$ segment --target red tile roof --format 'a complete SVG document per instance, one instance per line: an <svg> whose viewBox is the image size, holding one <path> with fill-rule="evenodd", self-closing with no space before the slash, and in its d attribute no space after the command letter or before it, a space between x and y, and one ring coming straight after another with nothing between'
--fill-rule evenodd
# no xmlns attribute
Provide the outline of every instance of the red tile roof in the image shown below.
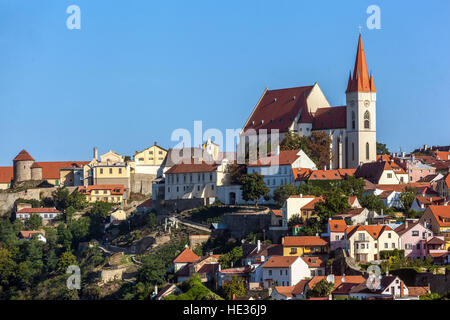
<svg viewBox="0 0 450 320"><path fill-rule="evenodd" d="M11 181L13 178L13 167L0 167L0 183L11 183Z"/></svg>
<svg viewBox="0 0 450 320"><path fill-rule="evenodd" d="M327 246L328 242L322 238L318 236L287 236L282 238L282 245L285 246Z"/></svg>
<svg viewBox="0 0 450 320"><path fill-rule="evenodd" d="M316 268L325 267L325 261L324 261L319 257L302 257L302 258L307 264L310 268Z"/></svg>
<svg viewBox="0 0 450 320"><path fill-rule="evenodd" d="M60 170L63 168L79 167L80 168L90 163L89 161L60 161L58 162L36 162L35 164L39 165L42 169L42 179L60 179Z"/></svg>
<svg viewBox="0 0 450 320"><path fill-rule="evenodd" d="M431 292L430 291L428 287L416 287L408 286L408 290L409 296L422 296L427 295Z"/></svg>
<svg viewBox="0 0 450 320"><path fill-rule="evenodd" d="M298 114L301 110L301 116L299 121L305 123L311 123L311 117L308 112L307 97L310 93L313 87L314 86L307 86L305 87L299 87L275 90L266 90L247 122L244 128L244 132L250 129L258 130L263 129L271 130L272 129L277 129L281 132L287 132Z"/></svg>
<svg viewBox="0 0 450 320"><path fill-rule="evenodd" d="M145 201L138 205L137 208L145 208L152 207L152 199L149 199Z"/></svg>
<svg viewBox="0 0 450 320"><path fill-rule="evenodd" d="M298 159L299 157L297 154L301 151L299 150L288 150L284 151L280 151L279 155L274 155L272 152L269 156L261 158L255 162L248 165L248 167L273 166L271 165L290 165Z"/></svg>
<svg viewBox="0 0 450 320"><path fill-rule="evenodd" d="M192 263L197 261L200 259L190 248L186 248L172 261L175 263L185 263L183 262Z"/></svg>
<svg viewBox="0 0 450 320"><path fill-rule="evenodd" d="M265 264L264 262L263 268L286 268L292 265L299 257L295 256L289 256L291 257L285 256L273 256L269 258Z"/></svg>
<svg viewBox="0 0 450 320"><path fill-rule="evenodd" d="M167 174L189 173L209 172L213 172L217 170L218 165L216 164L209 164L203 161L201 163L195 164L197 163L193 163L185 164L186 163L177 164L170 168L166 173Z"/></svg>
<svg viewBox="0 0 450 320"><path fill-rule="evenodd" d="M282 217L282 210L272 210L272 212L273 212L275 216L280 217Z"/></svg>
<svg viewBox="0 0 450 320"><path fill-rule="evenodd" d="M339 287L342 283L352 283L357 284L365 282L367 280L362 276L334 276L335 281L334 282L334 287L335 289ZM327 276L315 276L309 281L308 286L311 290L312 289L314 288L316 284L322 280L326 280Z"/></svg>
<svg viewBox="0 0 450 320"><path fill-rule="evenodd" d="M375 225L358 225L354 226L350 226L346 229L347 237L350 238L355 232L360 231L366 231L372 238L377 239L378 239L381 234L385 231L393 231L389 226Z"/></svg>
<svg viewBox="0 0 450 320"><path fill-rule="evenodd" d="M31 156L26 150L22 150L13 160L14 161L35 161Z"/></svg>
<svg viewBox="0 0 450 320"><path fill-rule="evenodd" d="M85 187L86 186L81 186L77 188L77 191L84 194L89 195L95 190L110 190L112 196L113 195L123 195L124 193L124 185L92 185Z"/></svg>
<svg viewBox="0 0 450 320"><path fill-rule="evenodd" d="M41 234L45 236L45 230L37 230L35 231L20 231L20 236L25 239L30 239L34 236L32 235Z"/></svg>
<svg viewBox="0 0 450 320"><path fill-rule="evenodd" d="M295 181L306 181L307 179L307 177L309 177L313 170L306 168L292 168L292 170Z"/></svg>
<svg viewBox="0 0 450 320"><path fill-rule="evenodd" d="M20 210L16 213L61 213L60 211L54 208L24 208Z"/></svg>
<svg viewBox="0 0 450 320"><path fill-rule="evenodd" d="M331 232L339 232L344 233L347 228L347 223L344 221L346 220L329 220L328 224Z"/></svg>
<svg viewBox="0 0 450 320"><path fill-rule="evenodd" d="M346 120L347 114L345 105L339 107L319 108L314 115L313 126L313 130L338 129L345 128L347 127Z"/></svg>
<svg viewBox="0 0 450 320"><path fill-rule="evenodd" d="M426 209L431 211L438 223L441 227L450 227L450 206L439 206L431 205Z"/></svg>
<svg viewBox="0 0 450 320"><path fill-rule="evenodd" d="M292 297L293 295L294 286L276 286L275 289L279 294L288 297Z"/></svg>

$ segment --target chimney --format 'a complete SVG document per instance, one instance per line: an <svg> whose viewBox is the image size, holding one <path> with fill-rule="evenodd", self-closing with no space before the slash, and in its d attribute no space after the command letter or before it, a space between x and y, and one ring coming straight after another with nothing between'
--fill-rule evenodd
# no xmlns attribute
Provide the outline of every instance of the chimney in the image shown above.
<svg viewBox="0 0 450 320"><path fill-rule="evenodd" d="M303 194L300 194L299 197L302 198L303 198Z"/></svg>
<svg viewBox="0 0 450 320"><path fill-rule="evenodd" d="M96 160L98 160L98 151L97 147L94 147L93 152L93 158Z"/></svg>
<svg viewBox="0 0 450 320"><path fill-rule="evenodd" d="M221 266L219 262L218 266L218 270L220 273L221 269Z"/></svg>
<svg viewBox="0 0 450 320"><path fill-rule="evenodd" d="M257 240L257 251L258 253L261 249L261 241L259 240Z"/></svg>
<svg viewBox="0 0 450 320"><path fill-rule="evenodd" d="M345 276L345 272L342 276L341 282L344 283L345 283L345 279L346 281Z"/></svg>
<svg viewBox="0 0 450 320"><path fill-rule="evenodd" d="M155 140L154 145L157 146L157 142Z"/></svg>
<svg viewBox="0 0 450 320"><path fill-rule="evenodd" d="M261 258L261 262L265 262L265 256L261 256L260 260Z"/></svg>
<svg viewBox="0 0 450 320"><path fill-rule="evenodd" d="M320 236L319 235L319 233L316 233L316 237Z"/></svg>

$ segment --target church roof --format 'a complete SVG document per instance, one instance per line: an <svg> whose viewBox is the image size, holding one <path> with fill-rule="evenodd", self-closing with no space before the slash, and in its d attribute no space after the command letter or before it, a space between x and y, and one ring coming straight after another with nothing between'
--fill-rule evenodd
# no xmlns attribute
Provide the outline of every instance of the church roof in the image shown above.
<svg viewBox="0 0 450 320"><path fill-rule="evenodd" d="M306 99L314 86L305 86L303 87L299 87L275 90L266 90L257 106L247 122L244 129L244 132L250 129L258 130L263 129L277 129L281 132L287 132L299 112L302 111L299 123L300 122L312 123L311 115L309 114Z"/></svg>
<svg viewBox="0 0 450 320"><path fill-rule="evenodd" d="M374 84L373 76L369 74L361 35L359 37L356 57L353 75L353 77L350 77L347 88L347 93L352 92L376 92Z"/></svg>
<svg viewBox="0 0 450 320"><path fill-rule="evenodd" d="M341 106L339 107L319 108L316 112L314 116L313 126L313 130L336 129L344 129L347 127L346 120L346 106Z"/></svg>

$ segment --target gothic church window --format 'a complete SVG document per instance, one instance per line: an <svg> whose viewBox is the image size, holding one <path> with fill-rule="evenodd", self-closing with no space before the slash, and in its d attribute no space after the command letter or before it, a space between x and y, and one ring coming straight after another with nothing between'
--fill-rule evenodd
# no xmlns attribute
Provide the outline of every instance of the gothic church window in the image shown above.
<svg viewBox="0 0 450 320"><path fill-rule="evenodd" d="M364 128L366 129L370 129L370 115L369 111L366 111L364 115Z"/></svg>
<svg viewBox="0 0 450 320"><path fill-rule="evenodd" d="M355 113L356 112L352 111L352 129L355 129L356 125L355 118Z"/></svg>
<svg viewBox="0 0 450 320"><path fill-rule="evenodd" d="M369 151L370 147L369 149L369 143L366 143L366 160L369 160L370 159L369 155L370 157Z"/></svg>

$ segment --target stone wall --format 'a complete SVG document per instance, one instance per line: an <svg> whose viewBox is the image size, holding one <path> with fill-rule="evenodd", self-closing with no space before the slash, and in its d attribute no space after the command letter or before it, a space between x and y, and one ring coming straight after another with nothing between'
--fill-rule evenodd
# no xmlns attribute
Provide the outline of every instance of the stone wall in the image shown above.
<svg viewBox="0 0 450 320"><path fill-rule="evenodd" d="M116 269L102 269L100 277L101 277L101 281L102 283L106 283L117 280L122 280L122 278L123 274L126 269L127 268L118 268Z"/></svg>
<svg viewBox="0 0 450 320"><path fill-rule="evenodd" d="M430 286L431 293L437 293L441 295L446 294L450 292L450 271L447 269L445 274L434 274L430 272L425 272L419 273L412 269L402 269L400 270L395 270L391 272L393 275L397 275L404 281L407 286Z"/></svg>
<svg viewBox="0 0 450 320"><path fill-rule="evenodd" d="M207 242L210 237L210 235L189 235L189 241L191 248L195 248L196 246L201 245L206 242Z"/></svg>
<svg viewBox="0 0 450 320"><path fill-rule="evenodd" d="M247 235L252 232L262 232L263 228L266 232L271 224L271 215L267 213L230 213L224 215L222 219L222 223L225 224L230 232L231 237L239 239L243 238Z"/></svg>
<svg viewBox="0 0 450 320"><path fill-rule="evenodd" d="M151 195L152 193L152 183L153 181L156 177L156 175L148 174L142 174L132 173L131 175L130 182L130 186L131 192L136 193L138 193L146 195Z"/></svg>

